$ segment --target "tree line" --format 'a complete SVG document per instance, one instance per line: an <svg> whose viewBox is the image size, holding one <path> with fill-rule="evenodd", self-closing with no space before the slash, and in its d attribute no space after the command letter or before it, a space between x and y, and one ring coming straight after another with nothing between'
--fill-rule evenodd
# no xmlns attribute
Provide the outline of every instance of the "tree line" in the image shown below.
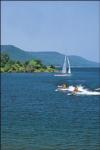
<svg viewBox="0 0 100 150"><path fill-rule="evenodd" d="M11 60L9 56L7 55L9 54L1 53L1 72L53 72L55 71L55 67L53 65L47 66L43 64L41 60L37 60L33 59L32 60L23 62Z"/></svg>

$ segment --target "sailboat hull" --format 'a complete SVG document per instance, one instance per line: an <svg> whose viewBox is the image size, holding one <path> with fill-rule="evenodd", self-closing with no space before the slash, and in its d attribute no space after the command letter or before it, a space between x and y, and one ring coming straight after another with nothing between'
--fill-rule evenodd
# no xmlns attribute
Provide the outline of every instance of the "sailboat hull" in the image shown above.
<svg viewBox="0 0 100 150"><path fill-rule="evenodd" d="M71 74L56 74L53 76L63 76L61 77L67 76L71 76Z"/></svg>

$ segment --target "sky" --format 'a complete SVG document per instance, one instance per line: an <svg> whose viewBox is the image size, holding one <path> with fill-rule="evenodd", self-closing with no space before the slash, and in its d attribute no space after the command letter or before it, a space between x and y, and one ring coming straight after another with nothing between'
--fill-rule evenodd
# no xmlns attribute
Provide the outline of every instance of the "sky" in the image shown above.
<svg viewBox="0 0 100 150"><path fill-rule="evenodd" d="M76 55L81 56L89 60L100 62L99 53L100 48L99 41L99 28L100 24L99 15L99 5L100 3L97 1L61 1L36 1L2 1L1 10L1 44L7 44L14 45L26 51L55 51L66 54L67 55Z"/></svg>

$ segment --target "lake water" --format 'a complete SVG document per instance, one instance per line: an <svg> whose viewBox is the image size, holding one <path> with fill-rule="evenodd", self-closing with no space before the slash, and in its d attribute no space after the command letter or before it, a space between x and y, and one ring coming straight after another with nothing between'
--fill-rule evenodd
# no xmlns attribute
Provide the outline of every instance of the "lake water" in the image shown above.
<svg viewBox="0 0 100 150"><path fill-rule="evenodd" d="M99 122L100 116L100 96L91 96L93 95L87 96L86 95L80 96L70 95L70 96L65 93L61 92L54 92L58 84L67 83L73 85L78 85L80 84L92 90L96 88L100 88L100 79L99 81L100 74L98 69L80 70L73 70L73 75L70 77L55 77L53 73L5 73L0 75L2 80L1 85L1 110L2 114L1 117L2 122L1 127L2 125L1 132L1 142L2 150L99 150L100 148L100 120Z"/></svg>

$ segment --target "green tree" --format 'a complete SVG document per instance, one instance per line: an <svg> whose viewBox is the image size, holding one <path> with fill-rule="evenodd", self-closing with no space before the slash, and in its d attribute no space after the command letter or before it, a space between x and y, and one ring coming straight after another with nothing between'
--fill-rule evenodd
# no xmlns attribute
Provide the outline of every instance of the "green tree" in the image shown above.
<svg viewBox="0 0 100 150"><path fill-rule="evenodd" d="M33 66L34 69L38 69L42 67L43 67L43 65L41 61L39 60L31 60L29 63L29 65Z"/></svg>
<svg viewBox="0 0 100 150"><path fill-rule="evenodd" d="M55 69L55 66L51 65L50 64L50 68Z"/></svg>
<svg viewBox="0 0 100 150"><path fill-rule="evenodd" d="M11 60L9 60L7 64L9 64L11 67L14 63L15 65L15 61Z"/></svg>
<svg viewBox="0 0 100 150"><path fill-rule="evenodd" d="M1 67L4 67L5 65L9 60L9 56L7 54L1 53L1 61L0 59L1 63Z"/></svg>
<svg viewBox="0 0 100 150"><path fill-rule="evenodd" d="M25 68L29 63L29 61L25 61L24 64Z"/></svg>
<svg viewBox="0 0 100 150"><path fill-rule="evenodd" d="M29 64L25 67L25 72L34 72L35 70L34 66L33 66Z"/></svg>
<svg viewBox="0 0 100 150"><path fill-rule="evenodd" d="M20 65L18 66L23 66L23 65L20 61L16 61L16 64Z"/></svg>

